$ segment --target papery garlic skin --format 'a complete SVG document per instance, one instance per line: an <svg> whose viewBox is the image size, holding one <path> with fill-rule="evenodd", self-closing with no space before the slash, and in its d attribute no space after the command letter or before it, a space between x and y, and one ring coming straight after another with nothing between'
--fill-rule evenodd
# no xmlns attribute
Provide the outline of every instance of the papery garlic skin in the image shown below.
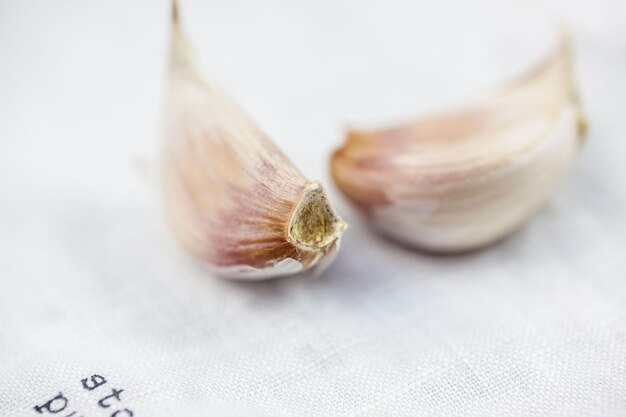
<svg viewBox="0 0 626 417"><path fill-rule="evenodd" d="M163 187L168 218L176 237L188 251L206 263L215 273L229 278L255 280L294 274L314 268L318 270L335 256L345 224L332 207L320 183L308 181L288 160L282 153L231 101L209 84L197 66L180 29L175 1L173 11L168 94L166 103L162 165Z"/></svg>
<svg viewBox="0 0 626 417"><path fill-rule="evenodd" d="M572 86L568 45L564 43L558 51L528 76L467 108L423 119L400 127L377 131L350 132L344 145L333 154L331 161L332 174L339 188L353 201L371 215L374 224L384 233L407 244L434 252L457 252L475 249L498 240L517 228L548 199L578 154L582 141L582 118Z"/></svg>

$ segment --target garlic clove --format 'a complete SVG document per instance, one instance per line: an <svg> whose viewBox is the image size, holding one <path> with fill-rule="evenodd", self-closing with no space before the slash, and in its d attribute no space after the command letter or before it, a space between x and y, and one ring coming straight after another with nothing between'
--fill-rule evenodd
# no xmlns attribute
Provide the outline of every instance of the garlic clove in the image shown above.
<svg viewBox="0 0 626 417"><path fill-rule="evenodd" d="M396 127L371 131L349 131L344 145L335 151L331 159L332 176L343 193L372 217L373 222L383 233L412 246L437 252L454 252L475 249L500 239L518 227L547 200L572 163L581 147L584 124L572 84L568 41L564 41L557 51L526 76L465 108L425 118Z"/></svg>
<svg viewBox="0 0 626 417"><path fill-rule="evenodd" d="M284 155L234 104L207 81L194 60L180 27L176 1L173 5L168 94L165 109L162 167L162 180L168 219L177 238L186 250L203 261L216 273L229 278L255 280L294 274L307 270L322 270L336 255L346 223L335 212L321 184L307 180Z"/></svg>

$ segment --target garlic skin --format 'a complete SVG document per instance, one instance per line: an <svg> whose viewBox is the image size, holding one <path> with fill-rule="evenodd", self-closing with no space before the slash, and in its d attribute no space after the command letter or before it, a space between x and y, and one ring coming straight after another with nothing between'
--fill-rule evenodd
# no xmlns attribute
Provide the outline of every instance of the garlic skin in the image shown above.
<svg viewBox="0 0 626 417"><path fill-rule="evenodd" d="M333 260L338 250L341 236L346 224L333 209L320 183L308 181L288 160L283 154L234 104L207 81L196 64L180 28L177 5L173 2L168 94L165 109L162 161L162 181L167 214L172 230L184 248L209 266L216 274L235 279L255 280L295 274L312 268L319 272Z"/></svg>
<svg viewBox="0 0 626 417"><path fill-rule="evenodd" d="M568 41L564 41L559 49L543 63L521 79L462 109L428 117L397 127L372 131L349 131L345 143L331 156L331 172L336 183L346 196L369 214L377 228L387 235L406 244L429 251L446 253L472 250L489 244L505 236L517 228L546 202L578 154L582 143L584 124L572 84Z"/></svg>

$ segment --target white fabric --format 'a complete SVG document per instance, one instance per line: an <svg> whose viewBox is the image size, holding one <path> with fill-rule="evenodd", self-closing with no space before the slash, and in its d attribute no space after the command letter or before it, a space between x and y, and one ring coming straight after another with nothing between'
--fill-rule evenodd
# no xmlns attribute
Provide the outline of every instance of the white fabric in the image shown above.
<svg viewBox="0 0 626 417"><path fill-rule="evenodd" d="M336 191L332 196L349 224L338 260L321 278L295 277L260 283L233 283L213 277L178 250L163 223L154 171L167 30L166 1L10 1L0 6L0 417L44 416L33 410L62 392L69 405L55 416L107 416L126 407L137 416L626 416L626 118L626 15L623 1L535 2L482 0L478 2L355 1L182 1L182 16L207 73L235 97L308 177L326 179L327 154L340 141L342 126L393 122L464 100L524 70L549 50L550 20L566 22L573 34L582 102L587 110L590 128L587 145L571 174L547 207L515 235L486 250L460 256L440 257L416 253L378 237ZM108 383L89 392L80 381L95 374L105 377ZM116 398L97 404L114 388L125 390Z"/></svg>

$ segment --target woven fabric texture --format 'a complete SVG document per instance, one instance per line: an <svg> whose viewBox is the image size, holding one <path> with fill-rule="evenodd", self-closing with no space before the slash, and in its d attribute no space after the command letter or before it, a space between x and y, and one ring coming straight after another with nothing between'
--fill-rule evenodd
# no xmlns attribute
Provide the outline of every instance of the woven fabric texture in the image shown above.
<svg viewBox="0 0 626 417"><path fill-rule="evenodd" d="M63 3L35 0L2 2L0 6L0 322L0 416L274 416L626 416L626 154L624 98L626 94L626 12L622 1L543 2L493 1L466 2L360 1L182 1L181 14L206 72L233 95L308 177L326 179L327 154L341 139L341 126L396 121L460 102L522 72L549 50L554 17L568 25L572 33L580 95L591 128L581 158L549 204L518 232L488 249L463 255L438 257L411 251L377 236L363 217L330 188L338 209L350 224L336 263L320 278L294 277L259 283L237 283L215 278L180 251L163 222L155 164L167 33L167 1L68 1Z"/></svg>

